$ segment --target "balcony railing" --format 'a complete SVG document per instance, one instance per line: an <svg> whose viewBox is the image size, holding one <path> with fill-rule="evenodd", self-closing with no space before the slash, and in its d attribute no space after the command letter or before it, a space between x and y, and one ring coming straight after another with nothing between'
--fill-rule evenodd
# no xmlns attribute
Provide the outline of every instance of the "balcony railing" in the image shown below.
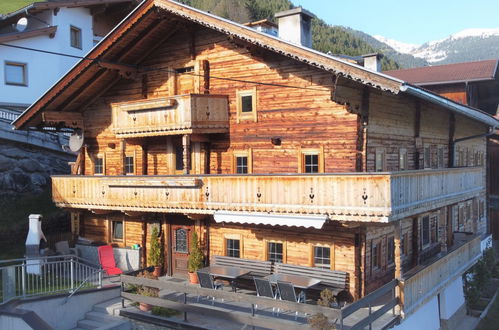
<svg viewBox="0 0 499 330"><path fill-rule="evenodd" d="M481 168L454 169L389 173L358 173L306 175L302 174L276 175L202 175L180 176L53 176L52 181L54 202L60 207L93 209L156 212L212 214L217 211L252 212L267 212L277 214L315 214L326 215L333 220L384 222L400 219L458 201L470 198L483 192L485 188L483 172Z"/></svg>
<svg viewBox="0 0 499 330"><path fill-rule="evenodd" d="M220 95L196 94L189 94L165 98L149 99L119 103L113 104L113 130L117 137L123 138L181 134L206 133L223 133L228 132L229 127L228 116L228 96Z"/></svg>
<svg viewBox="0 0 499 330"><path fill-rule="evenodd" d="M400 282L403 289L403 307L406 318L409 315L418 307L424 304L430 299L434 297L441 289L456 279L457 276L461 276L464 272L474 264L481 254L481 248L480 246L481 240L480 236L472 236L470 239L455 243L458 246L442 257L427 265L423 265L421 270L407 274L405 279Z"/></svg>

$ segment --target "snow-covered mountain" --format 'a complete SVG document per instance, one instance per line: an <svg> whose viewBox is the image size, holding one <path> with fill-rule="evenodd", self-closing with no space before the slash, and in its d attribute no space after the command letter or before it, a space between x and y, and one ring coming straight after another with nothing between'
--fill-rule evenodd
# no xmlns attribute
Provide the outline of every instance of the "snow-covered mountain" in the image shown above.
<svg viewBox="0 0 499 330"><path fill-rule="evenodd" d="M495 58L499 58L499 28L495 29L467 29L451 35L441 40L431 41L419 46L412 45L378 36L373 36L378 40L388 45L397 51L403 54L408 54L418 58L426 60L430 65L446 64L481 60Z"/></svg>

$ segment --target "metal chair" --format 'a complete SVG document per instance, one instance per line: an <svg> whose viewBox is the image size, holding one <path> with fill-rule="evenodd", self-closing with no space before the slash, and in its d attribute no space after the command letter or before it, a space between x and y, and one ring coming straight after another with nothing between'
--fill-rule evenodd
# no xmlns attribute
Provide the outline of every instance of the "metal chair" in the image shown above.
<svg viewBox="0 0 499 330"><path fill-rule="evenodd" d="M198 271L197 273L199 281L200 287L203 288L207 288L216 290L221 289L223 288L223 284L219 282L215 282L212 277L211 274L204 272ZM213 305L215 301L215 297L212 297L212 305ZM196 302L199 302L200 298L199 294ZM222 301L223 303L223 298Z"/></svg>
<svg viewBox="0 0 499 330"><path fill-rule="evenodd" d="M279 297L282 300L294 302L299 303L305 303L306 299L305 295L303 291L301 291L297 297L293 283L277 281L277 286ZM298 315L298 311L296 311L295 314L295 320L297 319Z"/></svg>
<svg viewBox="0 0 499 330"><path fill-rule="evenodd" d="M277 291L274 292L274 291L270 282L270 281L265 279L253 277L253 278L255 285L257 296L267 297L275 299L277 299L278 293L277 295ZM275 312L275 307L273 307L272 311L273 316ZM258 307L255 303L255 311L256 311Z"/></svg>

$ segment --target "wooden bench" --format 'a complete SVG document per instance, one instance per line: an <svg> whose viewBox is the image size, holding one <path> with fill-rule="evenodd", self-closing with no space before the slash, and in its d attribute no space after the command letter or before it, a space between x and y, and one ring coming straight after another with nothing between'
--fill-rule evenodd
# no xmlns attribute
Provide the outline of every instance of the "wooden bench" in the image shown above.
<svg viewBox="0 0 499 330"><path fill-rule="evenodd" d="M309 277L321 280L319 284L311 288L317 290L330 289L336 297L340 292L348 290L348 273L343 271L335 271L312 267L299 266L287 264L277 263L274 266L275 273L278 273L290 275L295 275Z"/></svg>
<svg viewBox="0 0 499 330"><path fill-rule="evenodd" d="M248 275L242 278L252 279L254 277L263 277L272 274L272 261L266 261L246 259L225 256L221 256L215 255L212 259L214 265L223 266L236 267L251 271Z"/></svg>

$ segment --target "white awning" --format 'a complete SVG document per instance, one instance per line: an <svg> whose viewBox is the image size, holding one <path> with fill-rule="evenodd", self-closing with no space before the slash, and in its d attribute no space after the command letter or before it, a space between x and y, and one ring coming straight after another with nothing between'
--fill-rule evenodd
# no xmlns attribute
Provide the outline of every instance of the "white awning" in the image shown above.
<svg viewBox="0 0 499 330"><path fill-rule="evenodd" d="M287 226L291 227L291 226L311 228L321 229L325 221L328 219L327 216L305 216L283 215L275 215L263 213L246 213L224 212L214 212L214 218L215 222L219 223L223 222L228 223L253 224L258 225Z"/></svg>

